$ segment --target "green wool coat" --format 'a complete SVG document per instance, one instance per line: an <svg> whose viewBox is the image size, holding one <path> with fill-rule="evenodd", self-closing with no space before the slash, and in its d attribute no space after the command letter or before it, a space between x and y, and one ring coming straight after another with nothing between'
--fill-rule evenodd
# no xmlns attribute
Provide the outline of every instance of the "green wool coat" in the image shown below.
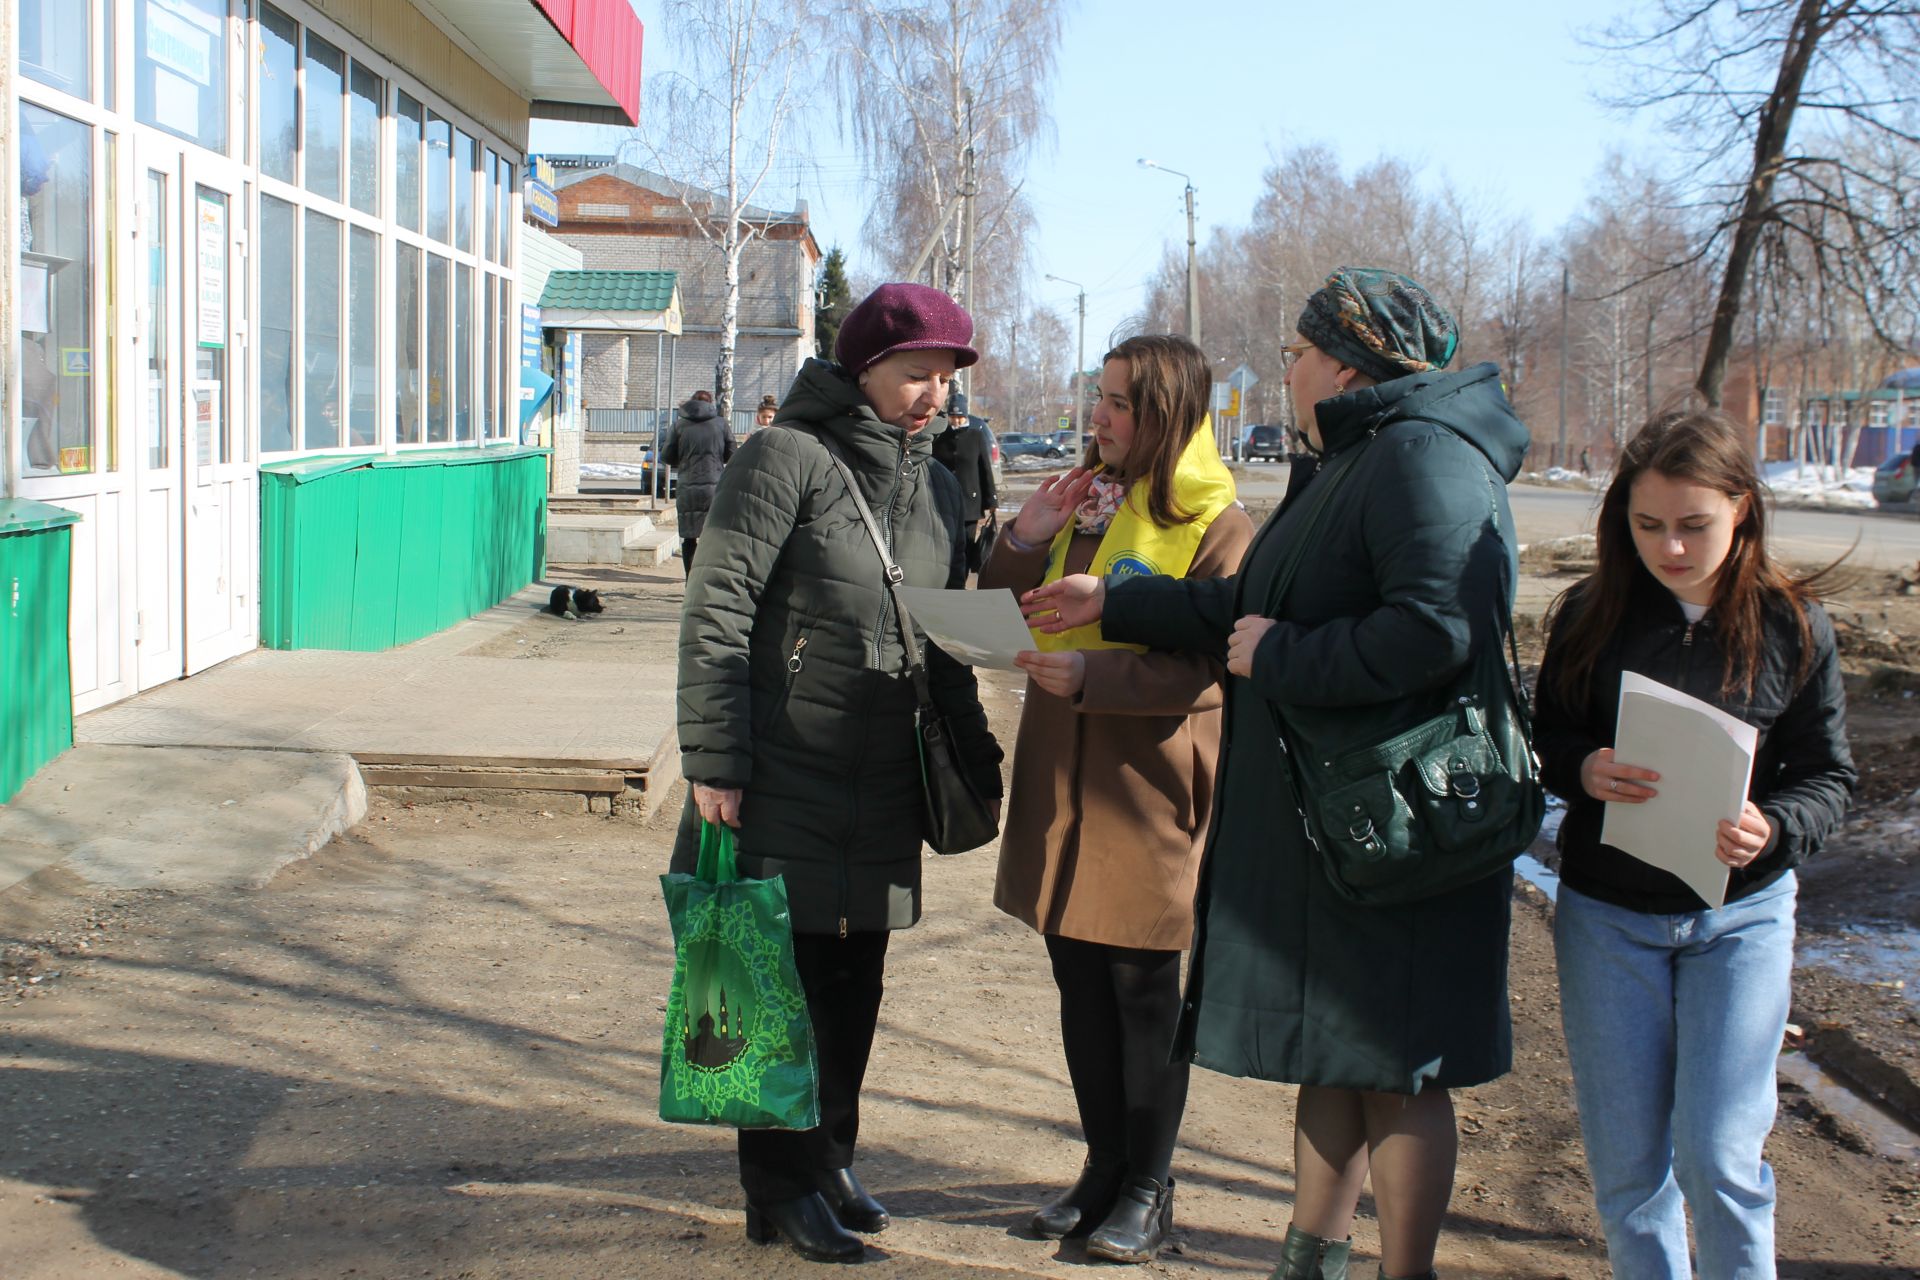
<svg viewBox="0 0 1920 1280"><path fill-rule="evenodd" d="M1237 578L1211 580L1139 579L1109 583L1103 628L1106 638L1223 655L1235 619L1250 614L1277 618L1256 652L1252 679L1230 677L1214 823L1196 903L1196 932L1179 1045L1195 1063L1224 1073L1301 1084L1407 1094L1484 1082L1507 1071L1511 1058L1506 979L1511 874L1506 871L1424 902L1388 907L1358 906L1335 894L1308 839L1268 702L1330 755L1430 717L1477 645L1496 644L1517 574L1512 521L1505 490L1530 442L1489 364L1462 371L1408 376L1323 401L1315 409L1328 455L1364 448L1328 511L1284 601L1275 609L1269 599L1281 549L1297 534L1307 474L1296 475L1286 502L1255 539Z"/></svg>
<svg viewBox="0 0 1920 1280"><path fill-rule="evenodd" d="M691 781L745 790L737 843L740 873L751 878L784 877L797 933L839 933L906 928L919 919L924 816L915 721L916 700L880 558L823 440L848 461L909 585L960 588L966 580L959 486L950 473L931 462L929 440L877 419L857 385L836 365L812 359L804 366L772 426L752 434L722 473L688 581L679 647L678 728L684 775ZM990 734L972 672L920 637L933 694L983 795L1000 796L1000 750ZM675 844L672 869L693 870L700 824L689 799Z"/></svg>

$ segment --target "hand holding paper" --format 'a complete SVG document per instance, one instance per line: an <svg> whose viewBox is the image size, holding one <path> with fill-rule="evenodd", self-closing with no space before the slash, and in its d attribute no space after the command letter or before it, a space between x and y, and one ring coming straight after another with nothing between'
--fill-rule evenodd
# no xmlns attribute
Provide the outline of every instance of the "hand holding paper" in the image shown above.
<svg viewBox="0 0 1920 1280"><path fill-rule="evenodd" d="M967 664L1006 670L1015 669L1015 656L1021 651L1034 649L1034 642L1010 590L976 591L903 586L901 590L913 617L935 644L956 660Z"/></svg>
<svg viewBox="0 0 1920 1280"><path fill-rule="evenodd" d="M1742 824L1759 731L1704 702L1638 674L1628 671L1622 678L1614 756L1618 761L1655 772L1660 780L1657 793L1640 804L1608 803L1601 832L1601 841L1679 877L1712 908L1723 905L1729 867L1718 855L1724 838L1721 823Z"/></svg>

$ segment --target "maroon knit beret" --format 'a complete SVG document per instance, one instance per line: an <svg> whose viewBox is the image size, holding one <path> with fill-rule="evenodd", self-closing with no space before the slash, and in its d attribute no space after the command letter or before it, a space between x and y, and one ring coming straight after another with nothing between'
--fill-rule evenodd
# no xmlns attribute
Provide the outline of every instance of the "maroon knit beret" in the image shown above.
<svg viewBox="0 0 1920 1280"><path fill-rule="evenodd" d="M897 351L938 349L954 351L956 368L965 368L977 362L979 353L970 346L974 325L968 312L941 290L915 283L888 283L877 288L846 315L835 342L835 358L848 373L857 375L883 358Z"/></svg>

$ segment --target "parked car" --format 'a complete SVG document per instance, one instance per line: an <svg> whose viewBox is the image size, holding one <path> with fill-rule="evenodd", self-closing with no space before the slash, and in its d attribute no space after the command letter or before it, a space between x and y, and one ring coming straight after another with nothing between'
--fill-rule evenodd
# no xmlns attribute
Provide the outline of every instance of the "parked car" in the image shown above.
<svg viewBox="0 0 1920 1280"><path fill-rule="evenodd" d="M1885 461L1875 470L1871 493L1879 506L1905 505L1914 501L1920 482L1920 475L1917 475L1910 455L1903 452Z"/></svg>
<svg viewBox="0 0 1920 1280"><path fill-rule="evenodd" d="M998 438L989 425L989 419L973 415L971 423L986 436L989 443L991 466L996 488L1000 487L1004 482L1004 470L1001 447Z"/></svg>
<svg viewBox="0 0 1920 1280"><path fill-rule="evenodd" d="M1080 451L1080 434L1071 428L1052 432L1053 442L1062 449L1065 456L1078 458Z"/></svg>
<svg viewBox="0 0 1920 1280"><path fill-rule="evenodd" d="M1265 459L1281 461L1287 458L1287 443L1285 429L1278 425L1255 424L1249 427L1243 439L1242 458L1246 461Z"/></svg>
<svg viewBox="0 0 1920 1280"><path fill-rule="evenodd" d="M1006 458L1011 459L1027 456L1035 456L1051 459L1065 458L1065 450L1052 436L1034 433L1021 433L1009 432L1000 437L1000 448Z"/></svg>

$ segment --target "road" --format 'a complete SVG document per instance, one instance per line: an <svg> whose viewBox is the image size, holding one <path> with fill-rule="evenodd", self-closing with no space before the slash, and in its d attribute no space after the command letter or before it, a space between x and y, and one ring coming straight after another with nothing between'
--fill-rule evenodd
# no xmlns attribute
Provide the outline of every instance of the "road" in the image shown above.
<svg viewBox="0 0 1920 1280"><path fill-rule="evenodd" d="M1920 520L1909 512L1775 508L1771 542L1776 555L1789 562L1803 565L1824 564L1850 551L1847 562L1854 567L1889 571L1920 562ZM1575 489L1517 484L1508 490L1522 543L1591 531L1600 495ZM1283 497L1289 468L1283 463L1240 464L1240 470L1255 477L1240 484L1241 499L1257 506L1275 504ZM1040 478L1029 473L1008 476L1010 507Z"/></svg>

